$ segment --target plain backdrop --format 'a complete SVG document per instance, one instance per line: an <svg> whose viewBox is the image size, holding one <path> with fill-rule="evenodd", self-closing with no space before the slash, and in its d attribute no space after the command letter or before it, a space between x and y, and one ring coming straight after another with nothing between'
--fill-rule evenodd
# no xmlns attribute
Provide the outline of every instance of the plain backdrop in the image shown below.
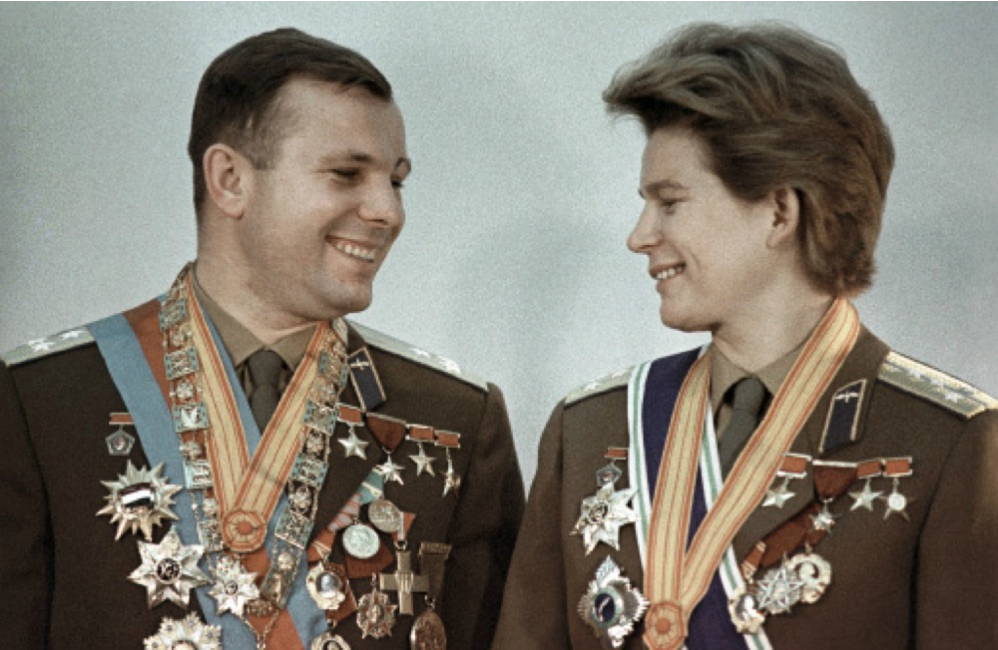
<svg viewBox="0 0 998 650"><path fill-rule="evenodd" d="M774 19L793 23L842 47L857 78L873 95L894 134L897 158L879 251L875 287L857 302L866 325L898 349L997 393L998 211L998 8L995 4L701 3L570 3L462 4L409 3L3 4L0 8L0 292L0 345L3 349L131 307L165 290L196 248L189 165L185 152L193 96L204 68L221 51L250 34L290 25L360 50L388 75L405 116L414 171L405 190L408 224L375 285L375 304L357 320L455 360L470 372L498 383L505 392L526 482L534 476L537 438L554 403L572 388L598 376L704 341L703 337L669 332L659 322L658 300L643 259L626 251L625 239L641 207L636 191L643 136L634 122L609 120L599 97L614 72L685 22L707 20L735 23Z"/></svg>

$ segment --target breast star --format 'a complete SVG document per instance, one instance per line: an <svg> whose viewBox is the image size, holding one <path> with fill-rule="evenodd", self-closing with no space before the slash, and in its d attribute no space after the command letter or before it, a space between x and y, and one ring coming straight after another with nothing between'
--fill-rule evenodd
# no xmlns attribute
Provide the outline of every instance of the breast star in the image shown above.
<svg viewBox="0 0 998 650"><path fill-rule="evenodd" d="M171 529L159 544L140 541L138 543L142 564L129 575L129 580L145 587L147 591L147 604L150 609L168 600L186 609L188 605L191 589L210 582L208 576L196 566L203 554L203 547L199 545L183 545L176 531Z"/></svg>
<svg viewBox="0 0 998 650"><path fill-rule="evenodd" d="M571 533L582 534L587 556L602 541L619 551L619 531L621 526L635 522L638 516L628 505L637 492L636 488L614 491L614 484L606 484L598 489L594 496L583 498L580 517Z"/></svg>
<svg viewBox="0 0 998 650"><path fill-rule="evenodd" d="M860 508L864 508L872 512L873 510L873 504L884 492L872 490L869 480L864 485L863 490L858 492L849 492L850 496L855 500L850 509L850 511L856 510Z"/></svg>

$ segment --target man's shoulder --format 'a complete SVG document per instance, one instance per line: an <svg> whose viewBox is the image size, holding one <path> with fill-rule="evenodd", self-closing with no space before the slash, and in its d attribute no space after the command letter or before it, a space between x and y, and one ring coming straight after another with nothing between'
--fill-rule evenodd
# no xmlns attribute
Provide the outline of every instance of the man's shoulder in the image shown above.
<svg viewBox="0 0 998 650"><path fill-rule="evenodd" d="M94 344L95 339L87 327L79 327L70 329L45 337L33 339L4 353L1 358L8 367L14 367L34 362L84 346Z"/></svg>
<svg viewBox="0 0 998 650"><path fill-rule="evenodd" d="M890 351L884 359L878 374L878 381L887 384L904 393L944 409L961 418L969 419L989 410L998 409L998 399L965 381L922 362L895 351Z"/></svg>
<svg viewBox="0 0 998 650"><path fill-rule="evenodd" d="M470 373L455 361L384 333L380 331L352 320L348 320L349 324L364 341L368 347L393 356L416 367L448 377L486 392L490 391L488 382Z"/></svg>
<svg viewBox="0 0 998 650"><path fill-rule="evenodd" d="M566 408L587 400L616 391L626 389L631 376L637 366L633 366L612 372L578 386L569 392L563 399Z"/></svg>

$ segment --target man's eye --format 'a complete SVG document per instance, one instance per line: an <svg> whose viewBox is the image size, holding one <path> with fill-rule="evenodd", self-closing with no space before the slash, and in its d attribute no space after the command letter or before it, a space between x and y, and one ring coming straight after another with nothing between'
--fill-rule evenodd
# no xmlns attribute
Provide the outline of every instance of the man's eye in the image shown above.
<svg viewBox="0 0 998 650"><path fill-rule="evenodd" d="M356 169L334 169L330 171L337 176L341 178L352 180L358 177L360 172Z"/></svg>
<svg viewBox="0 0 998 650"><path fill-rule="evenodd" d="M400 190L404 188L404 181L401 179L392 179L392 186L396 189Z"/></svg>

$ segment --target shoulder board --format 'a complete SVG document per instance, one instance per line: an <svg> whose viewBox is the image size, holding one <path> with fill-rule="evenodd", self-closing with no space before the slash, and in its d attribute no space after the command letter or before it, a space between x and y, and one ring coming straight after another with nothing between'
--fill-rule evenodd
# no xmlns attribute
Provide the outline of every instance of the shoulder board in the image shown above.
<svg viewBox="0 0 998 650"><path fill-rule="evenodd" d="M964 418L969 419L988 410L998 408L998 400L973 386L936 369L893 351L886 357L881 367L878 379L907 393L931 402Z"/></svg>
<svg viewBox="0 0 998 650"><path fill-rule="evenodd" d="M630 379L634 367L630 367L607 375L601 378L578 387L569 393L564 400L566 406L576 403L583 400L609 391L621 387L626 386Z"/></svg>
<svg viewBox="0 0 998 650"><path fill-rule="evenodd" d="M456 362L397 339L352 320L348 320L349 324L361 335L367 344L373 347L444 373L488 392L488 383L465 372Z"/></svg>
<svg viewBox="0 0 998 650"><path fill-rule="evenodd" d="M3 361L10 367L26 363L94 342L94 338L86 328L76 328L43 338L31 340L26 343L3 354Z"/></svg>

